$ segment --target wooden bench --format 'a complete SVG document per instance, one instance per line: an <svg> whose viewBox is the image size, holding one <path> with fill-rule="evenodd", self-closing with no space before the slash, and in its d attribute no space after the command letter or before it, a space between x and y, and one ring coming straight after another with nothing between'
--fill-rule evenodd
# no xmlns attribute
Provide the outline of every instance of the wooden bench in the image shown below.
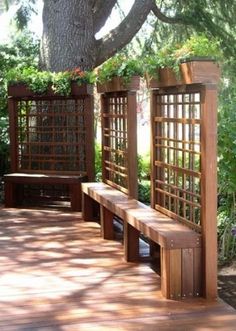
<svg viewBox="0 0 236 331"><path fill-rule="evenodd" d="M38 184L47 185L58 185L56 184L68 185L69 189L69 194L71 206L72 211L81 211L81 182L87 179L87 176L64 175L38 174L20 173L13 173L4 175L5 204L7 208L16 207L20 205L23 198L23 193L24 185Z"/></svg>
<svg viewBox="0 0 236 331"><path fill-rule="evenodd" d="M82 212L84 220L88 221L93 219L93 212L94 200L100 205L100 215L102 235L104 239L113 239L113 218L115 214L124 221L124 247L125 259L130 262L139 260L139 236L141 232L144 235L160 246L161 254L160 267L161 265L161 289L163 296L169 299L177 299L185 297L193 297L202 295L202 282L201 235L176 221L132 198L104 183L82 183Z"/></svg>

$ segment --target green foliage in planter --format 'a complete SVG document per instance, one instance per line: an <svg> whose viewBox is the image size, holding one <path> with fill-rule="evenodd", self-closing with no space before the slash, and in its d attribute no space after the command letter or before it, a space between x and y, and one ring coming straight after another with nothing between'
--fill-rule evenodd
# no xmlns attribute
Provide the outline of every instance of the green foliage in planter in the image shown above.
<svg viewBox="0 0 236 331"><path fill-rule="evenodd" d="M195 35L192 36L184 42L176 44L166 45L162 48L156 54L149 56L145 59L145 71L150 78L158 79L158 68L172 68L178 78L180 74L179 67L179 63L196 58L205 58L211 59L215 61L219 61L222 57L222 53L220 49L219 42L215 39L211 38L210 40L205 34Z"/></svg>
<svg viewBox="0 0 236 331"><path fill-rule="evenodd" d="M220 49L220 45L218 40L213 38L209 39L206 35L202 34L198 35L192 35L187 41L182 44L180 48L175 50L174 55L175 59L176 57L177 62L182 62L187 60L191 60L193 58L206 58L211 59L215 61L219 61L223 57L222 53Z"/></svg>
<svg viewBox="0 0 236 331"><path fill-rule="evenodd" d="M98 82L102 84L108 81L111 81L112 78L118 76L118 77L122 77L127 84L130 80L132 76L143 76L143 68L142 61L139 59L129 58L124 55L119 54L115 56L106 61L98 70L98 76L97 78Z"/></svg>
<svg viewBox="0 0 236 331"><path fill-rule="evenodd" d="M20 69L14 69L10 70L7 76L9 85L14 84L23 83L27 85L34 93L38 94L42 94L47 92L49 86L51 86L54 92L59 95L68 96L71 92L71 82L77 82L78 85L87 84L93 84L95 80L95 76L93 72L85 72L78 68L74 69L74 70L56 73L55 72L41 71L33 67L27 67Z"/></svg>

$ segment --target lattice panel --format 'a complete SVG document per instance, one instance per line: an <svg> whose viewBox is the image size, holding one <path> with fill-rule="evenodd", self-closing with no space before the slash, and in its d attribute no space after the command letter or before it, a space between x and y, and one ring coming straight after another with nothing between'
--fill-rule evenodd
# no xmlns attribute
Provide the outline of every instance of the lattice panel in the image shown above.
<svg viewBox="0 0 236 331"><path fill-rule="evenodd" d="M200 165L201 151L201 97L199 92L165 93L160 92L155 95L156 101L156 109L154 109L154 130L153 145L155 172L153 196L155 208L182 222L187 224L196 229L200 229L201 221L201 169Z"/></svg>
<svg viewBox="0 0 236 331"><path fill-rule="evenodd" d="M77 173L81 173L86 171L86 152L85 148L86 138L85 133L86 129L85 116L85 107L84 98L79 99L53 100L22 100L17 102L18 149L18 163L19 171L31 172L38 171L36 172Z"/></svg>
<svg viewBox="0 0 236 331"><path fill-rule="evenodd" d="M128 135L127 130L128 126L127 121L127 96L124 96L116 94L110 94L106 98L106 107L104 107L102 115L103 117L103 126L102 130L103 138L103 153L104 181L111 185L116 187L128 194Z"/></svg>

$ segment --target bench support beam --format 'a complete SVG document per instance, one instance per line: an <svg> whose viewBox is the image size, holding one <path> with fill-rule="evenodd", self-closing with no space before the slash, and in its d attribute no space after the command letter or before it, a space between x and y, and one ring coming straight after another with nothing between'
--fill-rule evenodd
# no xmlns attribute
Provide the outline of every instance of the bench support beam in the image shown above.
<svg viewBox="0 0 236 331"><path fill-rule="evenodd" d="M138 262L139 260L139 241L140 231L139 231L128 223L129 222L124 221L123 228L124 226L124 242L125 260L128 262Z"/></svg>
<svg viewBox="0 0 236 331"><path fill-rule="evenodd" d="M103 239L111 240L115 239L114 238L113 222L114 214L106 208L102 206L100 206L100 214L101 230L101 234Z"/></svg>

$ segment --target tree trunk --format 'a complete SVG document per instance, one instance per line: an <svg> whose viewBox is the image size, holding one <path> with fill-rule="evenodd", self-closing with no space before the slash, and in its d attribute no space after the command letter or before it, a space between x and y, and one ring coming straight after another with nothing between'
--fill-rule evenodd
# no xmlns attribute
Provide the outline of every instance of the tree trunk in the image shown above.
<svg viewBox="0 0 236 331"><path fill-rule="evenodd" d="M41 44L40 65L42 69L58 72L79 67L83 69L90 69L94 67L95 59L96 41L94 37L92 1L76 0L71 0L67 1L63 0L44 0L43 17L43 34Z"/></svg>

